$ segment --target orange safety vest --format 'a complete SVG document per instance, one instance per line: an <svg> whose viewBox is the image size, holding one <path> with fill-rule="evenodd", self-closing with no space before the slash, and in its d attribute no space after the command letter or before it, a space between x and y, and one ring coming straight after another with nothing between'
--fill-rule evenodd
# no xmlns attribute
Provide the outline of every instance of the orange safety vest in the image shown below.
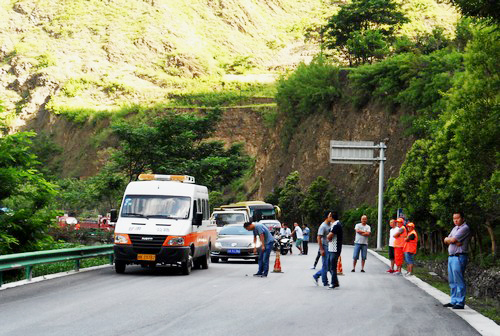
<svg viewBox="0 0 500 336"><path fill-rule="evenodd" d="M394 247L399 247L403 248L405 245L405 239L407 235L407 231L405 226L403 226L399 228L401 228L404 230L399 236L395 238L394 245Z"/></svg>
<svg viewBox="0 0 500 336"><path fill-rule="evenodd" d="M417 232L413 229L413 230L409 232L407 236L409 236L412 234L416 235L415 236L415 239L405 242L403 252L408 252L414 254L417 252L418 236Z"/></svg>

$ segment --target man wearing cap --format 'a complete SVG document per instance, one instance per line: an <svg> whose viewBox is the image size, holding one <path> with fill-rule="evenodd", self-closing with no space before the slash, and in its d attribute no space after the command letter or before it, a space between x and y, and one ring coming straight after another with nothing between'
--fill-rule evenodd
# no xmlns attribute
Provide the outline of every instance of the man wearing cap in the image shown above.
<svg viewBox="0 0 500 336"><path fill-rule="evenodd" d="M404 254L403 250L406 236L406 229L404 225L404 219L399 217L396 221L398 229L394 235L395 240L394 243L394 249L396 269L395 275L402 275L401 271L403 263L404 258Z"/></svg>
<svg viewBox="0 0 500 336"><path fill-rule="evenodd" d="M407 271L406 276L411 276L412 274L414 262L414 255L416 254L417 250L418 239L418 235L415 229L415 223L411 222L407 224L407 229L408 233L405 239L404 247L403 248L404 256L407 266Z"/></svg>
<svg viewBox="0 0 500 336"><path fill-rule="evenodd" d="M468 260L468 244L470 237L470 231L469 226L465 223L464 214L460 211L453 213L453 222L455 226L450 233L449 236L444 239L444 243L448 246L448 251L449 255L448 262L448 273L450 290L451 302L443 305L445 307L451 307L454 309L464 309L466 293L466 285L464 276L465 270Z"/></svg>

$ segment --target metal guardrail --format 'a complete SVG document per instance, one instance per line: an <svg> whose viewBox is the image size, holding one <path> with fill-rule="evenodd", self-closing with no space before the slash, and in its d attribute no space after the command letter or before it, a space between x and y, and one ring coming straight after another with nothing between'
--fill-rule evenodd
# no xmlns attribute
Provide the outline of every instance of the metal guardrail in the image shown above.
<svg viewBox="0 0 500 336"><path fill-rule="evenodd" d="M113 244L105 244L107 245L91 246L84 247L32 252L13 254L0 256L0 287L3 283L3 279L2 275L3 271L25 268L25 279L31 282L33 266L42 264L66 261L75 260L74 270L77 271L80 269L80 259L105 256L109 256L111 265L113 262Z"/></svg>

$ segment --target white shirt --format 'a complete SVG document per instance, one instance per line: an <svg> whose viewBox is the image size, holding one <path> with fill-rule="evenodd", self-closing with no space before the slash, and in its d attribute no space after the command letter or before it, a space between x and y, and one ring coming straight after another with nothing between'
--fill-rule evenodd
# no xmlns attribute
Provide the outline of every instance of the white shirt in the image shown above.
<svg viewBox="0 0 500 336"><path fill-rule="evenodd" d="M389 246L394 247L394 243L396 238L395 239L394 235L399 232L399 228L397 226L395 227L390 229L390 231L389 236L390 234L389 242Z"/></svg>
<svg viewBox="0 0 500 336"><path fill-rule="evenodd" d="M354 243L361 244L368 244L368 236L363 236L357 232L356 233L355 239ZM362 223L358 223L355 227L355 230L359 230L365 232L371 232L371 228L370 227L368 224L364 225Z"/></svg>
<svg viewBox="0 0 500 336"><path fill-rule="evenodd" d="M291 235L291 231L290 228L281 228L280 231L280 235L283 236L289 237Z"/></svg>
<svg viewBox="0 0 500 336"><path fill-rule="evenodd" d="M302 229L298 226L294 228L294 230L296 234L296 238L298 239L302 239L302 241L304 237Z"/></svg>

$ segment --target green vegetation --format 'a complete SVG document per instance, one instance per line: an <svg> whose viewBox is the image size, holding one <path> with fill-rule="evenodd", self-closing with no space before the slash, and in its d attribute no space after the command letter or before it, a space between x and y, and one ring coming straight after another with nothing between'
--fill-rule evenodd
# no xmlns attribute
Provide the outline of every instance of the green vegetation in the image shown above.
<svg viewBox="0 0 500 336"><path fill-rule="evenodd" d="M335 192L330 186L328 180L319 175L304 191L300 184L300 176L298 172L294 171L288 175L283 186L276 187L273 192L266 196L265 201L280 207L282 211L282 221L291 225L295 222L302 223L306 223L314 232L318 228L324 218L322 218L324 211L328 209L334 210L338 210L339 201L335 196Z"/></svg>
<svg viewBox="0 0 500 336"><path fill-rule="evenodd" d="M55 216L51 203L55 193L55 185L47 181L36 169L38 162L31 149L33 133L27 132L23 132L0 137L0 205L3 209L0 213L0 254L36 250L39 244L47 237L48 225Z"/></svg>
<svg viewBox="0 0 500 336"><path fill-rule="evenodd" d="M401 11L397 3L392 0L353 0L352 2L342 6L339 12L335 15L331 17L325 29L327 37L325 44L328 48L338 48L342 51L348 59L350 64L362 64L383 58L388 54L390 41L394 39L395 31L403 24L409 21Z"/></svg>

